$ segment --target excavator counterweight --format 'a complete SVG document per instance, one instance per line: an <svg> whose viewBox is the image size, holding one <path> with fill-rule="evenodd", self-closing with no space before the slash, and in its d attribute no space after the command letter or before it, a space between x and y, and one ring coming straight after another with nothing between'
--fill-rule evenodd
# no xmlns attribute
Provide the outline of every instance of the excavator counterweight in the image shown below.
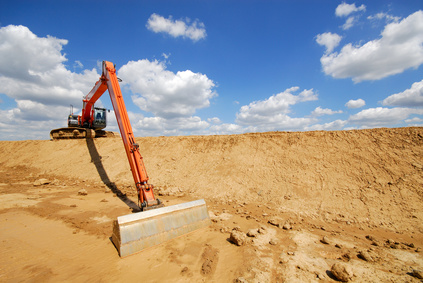
<svg viewBox="0 0 423 283"><path fill-rule="evenodd" d="M123 99L114 64L103 60L102 75L93 88L83 99L83 107L81 116L71 114L68 118L68 128L55 129L51 133L52 139L73 138L92 138L105 131L101 130L106 126L105 109L95 108L94 104L106 90L108 90L116 117L117 122L130 166L138 196L138 203L142 212L118 217L114 223L112 240L122 258L140 251L145 248L153 246L203 227L209 226L211 222L207 210L205 201L201 200L165 207L161 201L154 196L154 186L148 183L149 180L143 160L139 150L139 146L136 142Z"/></svg>

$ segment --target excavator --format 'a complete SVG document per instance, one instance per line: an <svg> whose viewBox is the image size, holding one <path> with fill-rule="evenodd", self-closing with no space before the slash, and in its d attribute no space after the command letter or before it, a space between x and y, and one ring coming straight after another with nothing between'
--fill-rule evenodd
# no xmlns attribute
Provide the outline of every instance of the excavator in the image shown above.
<svg viewBox="0 0 423 283"><path fill-rule="evenodd" d="M94 107L95 102L108 90L116 117L117 122L131 170L137 192L138 202L141 212L117 217L113 225L112 241L118 250L121 257L126 257L147 248L164 242L193 231L207 226L211 223L206 204L203 199L166 207L154 194L154 186L148 182L149 178L139 149L139 145L136 141L133 132L120 88L115 67L112 62L102 61L102 74L91 91L83 99L82 115L78 116L71 113L68 117L68 128L64 128L52 130L50 135L53 140L67 138L92 138L105 135L101 131L106 126L105 109Z"/></svg>
<svg viewBox="0 0 423 283"><path fill-rule="evenodd" d="M82 115L77 115L73 113L73 105L71 105L71 111L68 117L68 127L55 129L51 130L50 134L50 138L54 140L61 139L74 139L106 137L115 137L114 133L110 131L106 131L102 130L107 126L106 120L107 113L105 108L94 107L95 99L93 99L90 93L83 99Z"/></svg>

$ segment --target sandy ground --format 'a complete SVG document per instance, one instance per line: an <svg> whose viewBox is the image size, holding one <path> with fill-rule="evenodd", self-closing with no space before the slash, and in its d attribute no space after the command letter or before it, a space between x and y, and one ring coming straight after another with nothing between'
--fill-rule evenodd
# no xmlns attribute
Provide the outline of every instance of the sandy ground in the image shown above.
<svg viewBox="0 0 423 283"><path fill-rule="evenodd" d="M212 225L122 259L110 239L113 221L118 216L131 213L136 200L132 178L120 138L87 140L39 141L0 141L0 282L125 282L129 281L170 282L337 282L331 267L340 262L349 269L351 282L420 282L412 270L423 270L423 128L400 128L352 131L287 133L277 132L223 136L159 137L137 139L152 183L157 187L156 195L168 205L205 198L212 221ZM246 238L242 246L235 245L229 239L234 228ZM80 189L85 189L88 195L78 195ZM255 237L245 236L248 231Z"/></svg>

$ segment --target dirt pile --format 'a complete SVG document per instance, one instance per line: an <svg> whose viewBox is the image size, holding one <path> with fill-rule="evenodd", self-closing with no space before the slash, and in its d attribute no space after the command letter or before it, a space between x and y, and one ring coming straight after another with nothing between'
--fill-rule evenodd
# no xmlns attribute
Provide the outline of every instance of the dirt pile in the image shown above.
<svg viewBox="0 0 423 283"><path fill-rule="evenodd" d="M157 192L167 205L205 197L214 223L208 230L194 233L120 261L113 246L107 239L111 234L111 221L120 215L129 214L136 201L132 178L120 138L87 140L35 141L0 141L0 223L12 228L0 233L0 238L5 244L1 250L5 255L16 249L15 244L26 243L25 249L1 260L0 266L7 266L0 272L7 281L20 280L31 274L39 279L65 280L72 270L72 256L65 256L65 262L71 265L63 269L54 268L54 258L59 259L66 252L77 258L76 251L83 252L88 244L97 246L86 261L102 257L90 272L79 272L82 281L98 277L105 281L142 278L135 269L140 267L135 258L148 259L148 263L142 268L150 281L179 281L244 282L267 282L281 280L335 280L330 267L341 260L355 274L350 280L390 280L407 282L413 280L413 270L423 269L422 249L423 245L423 128L398 128L327 132L276 132L220 136L160 137L137 138L151 182L156 186ZM37 229L34 223L38 223L53 235L55 224L63 228L58 237L66 237L66 245L78 245L79 250L65 250L61 253L47 252L53 259L38 265L39 259L21 267L25 257L30 253L45 259L48 243L42 248L25 236L26 229ZM245 234L246 244L238 247L228 240L233 229ZM263 233L247 236L252 229ZM44 241L42 231L38 231L40 242ZM49 245L55 245L51 235ZM105 266L109 272L100 271ZM87 194L78 194L83 189Z"/></svg>
<svg viewBox="0 0 423 283"><path fill-rule="evenodd" d="M279 210L330 221L356 223L406 230L412 227L423 230L423 212L420 201L423 196L423 128L402 128L398 129L379 129L355 131L289 133L276 132L225 136L162 137L137 139L152 183L160 190L223 202L244 200L248 202L277 205ZM42 172L82 180L100 181L126 187L132 186L132 178L120 138L89 140L0 142L0 164L9 167L20 165L38 169Z"/></svg>

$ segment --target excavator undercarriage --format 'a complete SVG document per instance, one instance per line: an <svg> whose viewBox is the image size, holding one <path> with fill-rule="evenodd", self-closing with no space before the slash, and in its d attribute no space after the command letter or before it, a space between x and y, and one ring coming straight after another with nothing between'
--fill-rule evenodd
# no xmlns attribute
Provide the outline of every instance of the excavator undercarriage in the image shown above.
<svg viewBox="0 0 423 283"><path fill-rule="evenodd" d="M50 132L50 137L52 140L63 139L74 139L95 138L112 138L116 136L114 132L110 131L99 130L95 130L87 128L75 127L68 127L66 128L61 128L55 129Z"/></svg>

